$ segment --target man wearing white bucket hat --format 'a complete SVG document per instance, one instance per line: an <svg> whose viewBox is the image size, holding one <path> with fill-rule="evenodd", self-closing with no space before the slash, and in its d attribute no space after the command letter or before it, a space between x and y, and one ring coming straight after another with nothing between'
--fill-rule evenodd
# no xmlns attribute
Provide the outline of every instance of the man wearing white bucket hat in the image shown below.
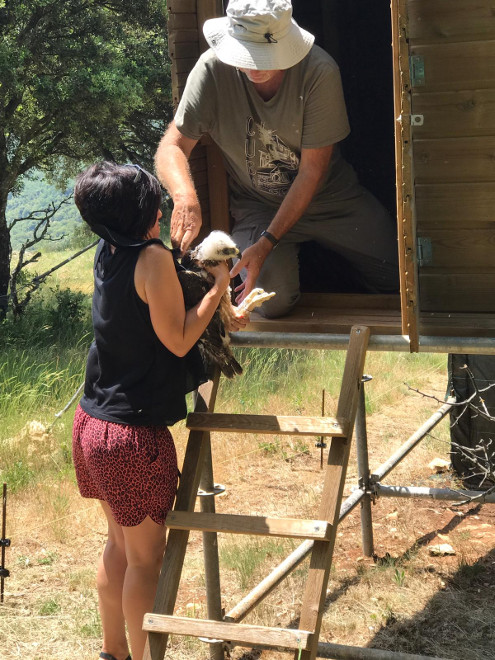
<svg viewBox="0 0 495 660"><path fill-rule="evenodd" d="M201 224L201 211L188 166L188 157L202 134L209 134L222 151L229 176L230 210L234 222L232 235L243 255L230 274L242 276L243 282L236 290L238 303L257 285L278 294L261 306L261 313L270 318L289 313L299 298L298 254L301 243L314 241L345 258L352 266L363 288L372 293L386 293L398 290L397 244L392 220L380 203L358 183L354 171L340 155L337 144L349 134L349 127L338 66L328 54L313 43L315 38L292 19L292 7L289 0L230 0L226 17L207 20L202 28L210 48L199 60L190 74L176 114L157 150L156 165L158 175L174 200L171 228L171 241L185 250L198 234Z"/></svg>

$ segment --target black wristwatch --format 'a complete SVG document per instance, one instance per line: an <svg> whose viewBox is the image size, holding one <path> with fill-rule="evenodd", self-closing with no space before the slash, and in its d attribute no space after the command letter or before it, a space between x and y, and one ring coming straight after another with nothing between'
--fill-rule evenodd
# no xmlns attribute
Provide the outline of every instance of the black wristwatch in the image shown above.
<svg viewBox="0 0 495 660"><path fill-rule="evenodd" d="M264 237L272 243L273 247L275 247L278 245L279 241L274 235L269 232L265 230L261 232L260 237Z"/></svg>

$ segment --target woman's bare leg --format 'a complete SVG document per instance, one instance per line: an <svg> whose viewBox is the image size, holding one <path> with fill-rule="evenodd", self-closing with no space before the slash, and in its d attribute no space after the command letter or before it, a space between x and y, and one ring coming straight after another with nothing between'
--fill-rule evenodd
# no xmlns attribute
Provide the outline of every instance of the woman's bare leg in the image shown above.
<svg viewBox="0 0 495 660"><path fill-rule="evenodd" d="M125 630L125 623L122 604L122 595L127 563L124 538L121 527L116 522L107 503L102 501L102 506L108 521L108 538L99 562L97 574L97 582L100 614L103 631L103 651L112 655L118 660L124 660L129 654Z"/></svg>
<svg viewBox="0 0 495 660"><path fill-rule="evenodd" d="M133 527L121 527L124 538L127 563L127 567L124 580L122 601L124 614L129 634L133 660L142 660L147 633L142 630L143 617L146 612L152 611L160 569L166 542L166 530L165 526L157 524L148 517L140 524Z"/></svg>

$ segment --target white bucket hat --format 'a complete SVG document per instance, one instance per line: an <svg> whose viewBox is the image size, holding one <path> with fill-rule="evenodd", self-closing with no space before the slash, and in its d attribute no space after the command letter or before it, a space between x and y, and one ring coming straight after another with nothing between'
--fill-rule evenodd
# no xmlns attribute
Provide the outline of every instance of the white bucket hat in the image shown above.
<svg viewBox="0 0 495 660"><path fill-rule="evenodd" d="M292 6L290 0L230 0L225 17L210 19L204 22L203 30L206 40L217 56L222 62L240 68L263 70L276 70L287 69L295 65L307 55L314 43L314 36L298 26L292 18Z"/></svg>

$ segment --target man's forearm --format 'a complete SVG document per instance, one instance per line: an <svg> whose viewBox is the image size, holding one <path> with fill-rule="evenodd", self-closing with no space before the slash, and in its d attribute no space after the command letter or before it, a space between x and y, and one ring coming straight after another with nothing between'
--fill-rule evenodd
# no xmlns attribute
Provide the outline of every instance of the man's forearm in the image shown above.
<svg viewBox="0 0 495 660"><path fill-rule="evenodd" d="M178 145L167 143L163 139L158 148L155 158L155 165L158 178L174 200L178 197L188 196L196 197L196 193L189 166L188 158L182 149Z"/></svg>
<svg viewBox="0 0 495 660"><path fill-rule="evenodd" d="M267 229L272 235L279 239L292 228L304 213L317 192L328 169L333 149L332 144L327 147L312 149L307 149L302 151L299 171L292 184L287 194Z"/></svg>
<svg viewBox="0 0 495 660"><path fill-rule="evenodd" d="M320 179L308 174L299 173L267 229L274 236L279 239L291 229L302 216L312 200L320 184Z"/></svg>

